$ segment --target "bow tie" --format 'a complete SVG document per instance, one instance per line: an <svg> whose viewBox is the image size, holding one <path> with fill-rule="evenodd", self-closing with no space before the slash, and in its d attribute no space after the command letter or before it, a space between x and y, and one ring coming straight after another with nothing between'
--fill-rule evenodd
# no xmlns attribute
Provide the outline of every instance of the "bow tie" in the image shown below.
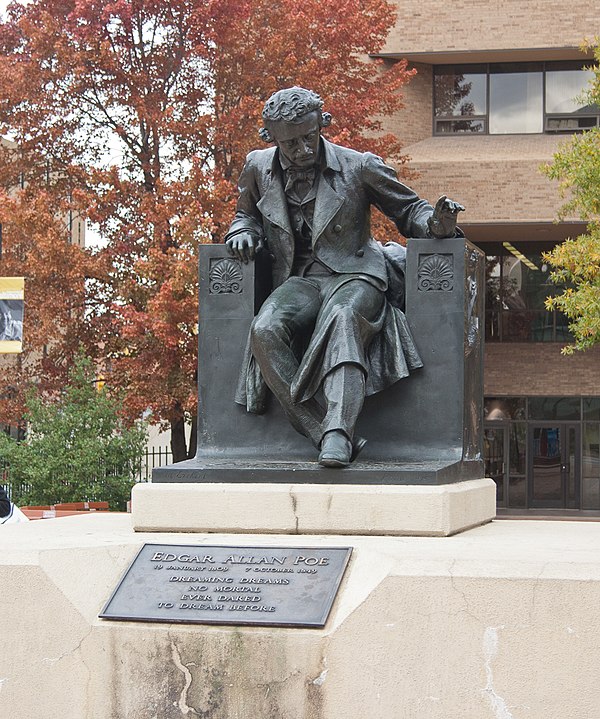
<svg viewBox="0 0 600 719"><path fill-rule="evenodd" d="M289 180L293 182L302 181L310 182L314 181L315 175L315 169L314 167L306 169L299 168L289 167L286 171Z"/></svg>
<svg viewBox="0 0 600 719"><path fill-rule="evenodd" d="M296 192L300 197L304 197L308 192L314 183L316 174L315 167L304 169L291 167L286 170L286 179L285 192Z"/></svg>

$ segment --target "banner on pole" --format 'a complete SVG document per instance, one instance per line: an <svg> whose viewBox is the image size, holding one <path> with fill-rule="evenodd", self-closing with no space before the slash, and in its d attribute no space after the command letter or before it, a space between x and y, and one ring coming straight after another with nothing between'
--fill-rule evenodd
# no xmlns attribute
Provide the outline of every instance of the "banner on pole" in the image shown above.
<svg viewBox="0 0 600 719"><path fill-rule="evenodd" d="M24 302L24 277L0 277L0 354L18 353L22 352Z"/></svg>

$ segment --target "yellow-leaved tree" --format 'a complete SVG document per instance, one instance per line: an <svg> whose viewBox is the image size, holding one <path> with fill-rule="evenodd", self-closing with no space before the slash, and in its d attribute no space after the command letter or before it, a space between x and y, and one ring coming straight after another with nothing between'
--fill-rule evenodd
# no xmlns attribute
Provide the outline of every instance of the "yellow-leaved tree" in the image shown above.
<svg viewBox="0 0 600 719"><path fill-rule="evenodd" d="M563 354L571 354L576 350L583 350L600 343L600 126L575 135L558 150L552 162L543 168L548 177L559 181L560 190L564 194L570 193L570 198L560 210L559 217L576 214L587 223L586 232L574 239L569 239L544 256L552 267L551 280L567 287L563 292L546 300L546 309L563 311L569 319L569 325L574 341L563 349ZM590 67L594 73L592 81L584 96L586 104L600 106L600 66ZM597 38L593 49L596 62L600 63L600 43Z"/></svg>

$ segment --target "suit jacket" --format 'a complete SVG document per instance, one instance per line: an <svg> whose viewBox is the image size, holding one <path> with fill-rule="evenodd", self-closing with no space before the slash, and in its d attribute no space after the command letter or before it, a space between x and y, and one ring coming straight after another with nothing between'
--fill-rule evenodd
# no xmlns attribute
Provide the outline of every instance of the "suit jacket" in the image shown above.
<svg viewBox="0 0 600 719"><path fill-rule="evenodd" d="M329 142L322 138L323 163L316 194L312 234L313 254L333 272L366 274L376 279L384 290L387 286L387 270L382 247L371 238L370 208L373 204L394 222L402 234L408 237L428 237L427 220L433 212L432 206L399 181L394 170L373 153L361 153ZM283 283L290 275L294 257L294 240L289 218L281 168L276 147L249 153L239 181L239 196L236 215L225 239L246 231L264 240L272 259L273 289Z"/></svg>

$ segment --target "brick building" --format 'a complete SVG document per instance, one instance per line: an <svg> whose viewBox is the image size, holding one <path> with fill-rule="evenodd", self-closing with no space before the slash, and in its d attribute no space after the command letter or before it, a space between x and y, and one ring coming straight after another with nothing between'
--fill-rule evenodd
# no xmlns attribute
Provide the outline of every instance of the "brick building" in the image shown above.
<svg viewBox="0 0 600 719"><path fill-rule="evenodd" d="M459 221L468 237L487 254L485 389L485 446L487 473L497 481L499 511L518 513L600 514L600 347L569 358L559 353L569 336L566 318L544 310L544 298L557 289L548 282L548 268L540 254L585 229L577 219L555 223L561 201L556 188L539 170L566 136L599 124L600 108L582 105L576 98L589 80L580 44L600 26L600 8L586 0L573 0L569 5L555 0L505 0L502 4L481 0L456 0L445 3L424 0L419 3L398 3L398 20L381 55L390 63L405 56L418 73L404 92L406 108L389 124L406 142L412 165L421 175L411 184L419 194L433 202L443 193L463 203L467 209Z"/></svg>

